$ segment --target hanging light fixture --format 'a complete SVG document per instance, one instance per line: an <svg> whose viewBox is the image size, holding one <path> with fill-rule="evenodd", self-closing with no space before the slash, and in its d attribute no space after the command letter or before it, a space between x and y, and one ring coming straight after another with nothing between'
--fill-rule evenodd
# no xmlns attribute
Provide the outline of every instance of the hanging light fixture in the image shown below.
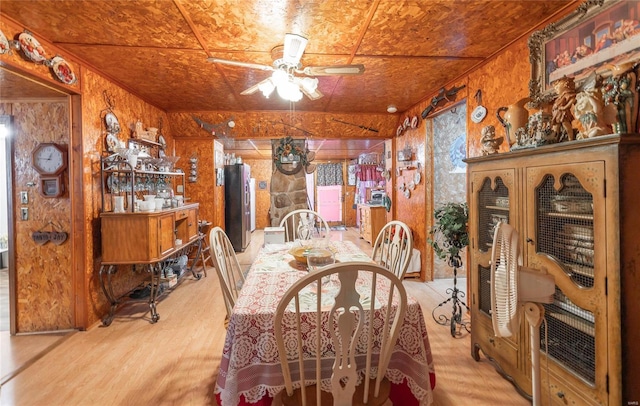
<svg viewBox="0 0 640 406"><path fill-rule="evenodd" d="M260 84L258 88L263 94L267 98L271 95L274 90L277 90L278 95L285 100L295 102L301 100L303 95L298 84L294 80L293 75L283 70L276 70L269 79ZM317 78L303 78L300 84L305 87L305 90L310 89L309 92L313 93L317 87Z"/></svg>
<svg viewBox="0 0 640 406"><path fill-rule="evenodd" d="M258 87L258 88L263 94L267 99L275 89L275 84L274 84L272 79L268 79L270 80L263 81Z"/></svg>

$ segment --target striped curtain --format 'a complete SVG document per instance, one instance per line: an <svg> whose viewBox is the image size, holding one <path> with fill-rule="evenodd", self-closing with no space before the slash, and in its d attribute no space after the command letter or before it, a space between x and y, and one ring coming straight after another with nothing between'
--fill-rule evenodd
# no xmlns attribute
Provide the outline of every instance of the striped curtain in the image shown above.
<svg viewBox="0 0 640 406"><path fill-rule="evenodd" d="M317 186L326 186L343 185L344 183L342 165L341 163L329 163L325 164L317 164L317 178L316 182Z"/></svg>

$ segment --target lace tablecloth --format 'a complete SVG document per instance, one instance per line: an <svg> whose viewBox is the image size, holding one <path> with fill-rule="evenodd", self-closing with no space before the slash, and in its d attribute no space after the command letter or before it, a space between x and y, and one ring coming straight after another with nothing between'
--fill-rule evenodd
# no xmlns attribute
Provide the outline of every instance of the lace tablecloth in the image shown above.
<svg viewBox="0 0 640 406"><path fill-rule="evenodd" d="M224 406L258 402L266 397L272 398L285 388L274 333L275 310L281 297L292 284L307 273L306 267L299 265L289 252L294 243L267 245L262 248L251 267L233 310L228 326L216 388L216 395L220 404ZM432 388L435 383L433 361L421 307L414 298L408 297L407 313L385 376L394 384L407 386L419 405L429 405L432 401ZM352 242L331 241L331 248L335 253L336 260L340 262L372 260Z"/></svg>

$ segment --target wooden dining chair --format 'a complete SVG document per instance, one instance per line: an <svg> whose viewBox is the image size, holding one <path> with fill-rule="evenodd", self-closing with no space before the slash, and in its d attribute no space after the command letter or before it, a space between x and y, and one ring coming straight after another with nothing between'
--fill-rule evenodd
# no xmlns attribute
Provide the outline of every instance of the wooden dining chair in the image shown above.
<svg viewBox="0 0 640 406"><path fill-rule="evenodd" d="M403 279L410 262L413 249L413 242L411 229L404 223L400 221L395 220L387 223L380 231L373 246L372 259L377 263L383 266L394 273L398 278Z"/></svg>
<svg viewBox="0 0 640 406"><path fill-rule="evenodd" d="M244 282L244 276L236 255L233 246L225 232L219 227L214 227L209 234L209 245L210 255L213 260L214 266L218 275L221 289L223 293L227 314L226 323L229 320L239 292Z"/></svg>
<svg viewBox="0 0 640 406"><path fill-rule="evenodd" d="M275 324L275 336L284 378L285 389L281 395L284 405L310 406L325 405L341 406L362 405L377 406L387 402L390 390L390 381L384 377L406 312L407 296L401 280L382 266L368 262L346 262L332 265L308 274L294 283L283 296L276 309ZM328 276L333 289L322 283ZM358 277L369 283L356 284ZM309 386L299 384L311 381L316 382Z"/></svg>
<svg viewBox="0 0 640 406"><path fill-rule="evenodd" d="M281 221L279 226L285 228L285 240L286 242L298 240L310 240L312 237L315 231L324 238L329 239L330 237L330 229L327 222L315 211L307 209L298 209L287 214Z"/></svg>

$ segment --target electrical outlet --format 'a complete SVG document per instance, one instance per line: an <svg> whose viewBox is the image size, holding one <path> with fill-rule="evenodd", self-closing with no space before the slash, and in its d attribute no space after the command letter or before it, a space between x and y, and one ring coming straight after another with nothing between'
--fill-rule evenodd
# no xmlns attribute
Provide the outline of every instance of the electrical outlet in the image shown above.
<svg viewBox="0 0 640 406"><path fill-rule="evenodd" d="M21 207L20 210L21 216L21 220L25 221L28 220L28 208L26 207Z"/></svg>
<svg viewBox="0 0 640 406"><path fill-rule="evenodd" d="M26 191L20 191L20 203L23 204L28 204L28 192Z"/></svg>
<svg viewBox="0 0 640 406"><path fill-rule="evenodd" d="M184 193L184 186L182 185L177 185L177 193Z"/></svg>

